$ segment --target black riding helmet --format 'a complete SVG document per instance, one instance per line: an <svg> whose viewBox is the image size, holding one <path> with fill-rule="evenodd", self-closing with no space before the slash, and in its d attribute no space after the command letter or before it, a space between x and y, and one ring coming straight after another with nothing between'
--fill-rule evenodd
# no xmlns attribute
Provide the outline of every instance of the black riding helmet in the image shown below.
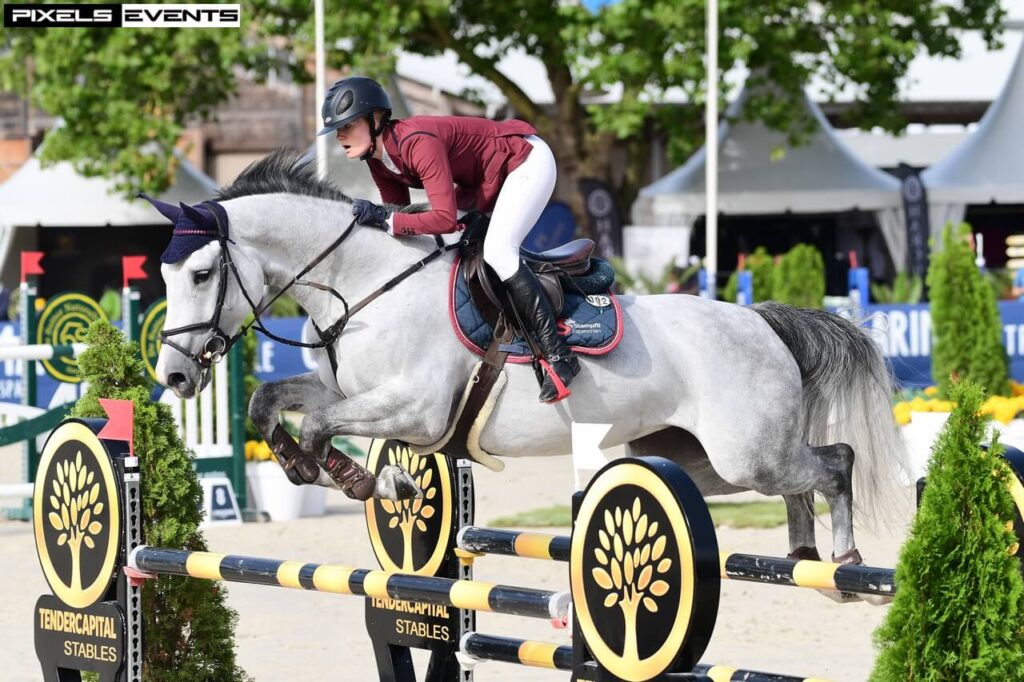
<svg viewBox="0 0 1024 682"><path fill-rule="evenodd" d="M391 115L391 105L389 97L383 87L373 79L359 76L354 76L337 81L328 90L322 107L323 129L319 131L318 135L328 134L361 117L365 117L368 121L371 138L371 145L369 151L360 158L367 161L375 151L377 137L383 130ZM380 109L384 114L379 127L375 124L373 113Z"/></svg>

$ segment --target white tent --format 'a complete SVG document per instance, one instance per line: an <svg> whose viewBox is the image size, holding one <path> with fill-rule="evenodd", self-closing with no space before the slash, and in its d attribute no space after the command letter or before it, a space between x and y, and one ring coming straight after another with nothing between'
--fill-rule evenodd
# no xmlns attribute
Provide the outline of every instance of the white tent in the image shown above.
<svg viewBox="0 0 1024 682"><path fill-rule="evenodd" d="M950 153L922 174L922 179L928 193L930 228L933 235L939 235L946 222L962 222L968 204L987 204L991 203L1024 204L1024 134L1021 129L1024 118L1024 41L1022 43L1009 76L998 99L990 105L975 131Z"/></svg>
<svg viewBox="0 0 1024 682"><path fill-rule="evenodd" d="M0 187L0 268L6 262L15 232L19 227L87 227L153 225L166 223L146 201L140 199L128 200L121 194L113 191L114 181L96 177L90 178L79 174L70 162L59 162L43 169L37 157L32 157ZM158 198L170 202L197 203L209 198L218 188L215 182L179 155L179 164L174 184Z"/></svg>
<svg viewBox="0 0 1024 682"><path fill-rule="evenodd" d="M761 123L723 122L719 129L719 210L726 215L753 215L787 213L836 213L854 210L875 212L893 261L899 270L905 261L907 250L898 179L870 166L852 154L837 136L817 106L805 94L802 105L817 124L804 146L790 147L783 133L771 130ZM681 167L641 190L633 209L633 221L636 226L676 227L676 239L684 233L687 243L693 225L705 210L705 151L703 147ZM730 108L728 118L737 121L748 95L746 88Z"/></svg>

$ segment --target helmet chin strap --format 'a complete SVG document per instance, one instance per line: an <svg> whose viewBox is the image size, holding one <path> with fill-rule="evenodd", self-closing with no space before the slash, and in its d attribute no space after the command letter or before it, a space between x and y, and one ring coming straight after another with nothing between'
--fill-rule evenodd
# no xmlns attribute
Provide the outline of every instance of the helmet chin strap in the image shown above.
<svg viewBox="0 0 1024 682"><path fill-rule="evenodd" d="M385 127L390 120L390 114L385 111L382 117L379 127L376 126L373 113L368 114L366 118L368 122L371 140L371 144L366 152L360 156L360 160L367 161L373 157L376 151L378 135L382 133Z"/></svg>

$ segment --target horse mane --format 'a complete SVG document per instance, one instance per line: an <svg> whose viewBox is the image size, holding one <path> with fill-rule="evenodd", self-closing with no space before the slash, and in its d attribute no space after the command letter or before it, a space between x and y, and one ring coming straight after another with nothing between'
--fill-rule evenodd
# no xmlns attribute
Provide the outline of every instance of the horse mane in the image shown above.
<svg viewBox="0 0 1024 682"><path fill-rule="evenodd" d="M354 200L336 187L330 180L318 177L315 162L316 156L305 157L299 150L288 147L279 147L262 159L247 166L230 185L220 189L214 197L215 202L225 201L241 197L264 194L286 193L350 203ZM389 206L396 212L418 213L430 209L425 204L416 204L408 206Z"/></svg>

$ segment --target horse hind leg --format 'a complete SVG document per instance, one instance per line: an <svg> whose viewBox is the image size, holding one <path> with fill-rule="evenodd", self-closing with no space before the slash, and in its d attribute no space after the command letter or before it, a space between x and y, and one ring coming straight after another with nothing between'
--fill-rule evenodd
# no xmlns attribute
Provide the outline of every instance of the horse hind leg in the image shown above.
<svg viewBox="0 0 1024 682"><path fill-rule="evenodd" d="M825 498L829 505L833 532L833 549L832 562L843 565L862 565L863 560L854 543L853 530L853 490L852 483L854 456L852 448L847 444L840 443L831 445L810 448L824 465L824 473L817 489ZM848 593L820 590L821 593L833 600L843 603L863 600L876 606L891 602L891 597L868 595L856 595Z"/></svg>
<svg viewBox="0 0 1024 682"><path fill-rule="evenodd" d="M783 495L787 510L787 520L790 550L787 558L802 560L821 560L816 547L815 534L814 493L811 491L797 494Z"/></svg>
<svg viewBox="0 0 1024 682"><path fill-rule="evenodd" d="M813 496L815 491L822 495L830 507L833 536L833 562L844 564L859 564L863 562L854 544L852 484L854 453L847 444L838 443L825 446L801 445L776 462L774 467L754 469L762 474L757 481L748 481L749 486L763 494L782 495L786 503L789 524L790 558L800 560L805 559L818 560L814 542ZM822 591L826 596L841 602L856 600L857 596L830 591ZM765 476L766 471L771 471L771 475Z"/></svg>
<svg viewBox="0 0 1024 682"><path fill-rule="evenodd" d="M853 530L853 488L852 484L854 455L852 448L843 442L831 445L810 448L822 466L820 477L815 489L823 495L830 508L833 538L833 561L842 564L862 564L861 556L855 546Z"/></svg>

